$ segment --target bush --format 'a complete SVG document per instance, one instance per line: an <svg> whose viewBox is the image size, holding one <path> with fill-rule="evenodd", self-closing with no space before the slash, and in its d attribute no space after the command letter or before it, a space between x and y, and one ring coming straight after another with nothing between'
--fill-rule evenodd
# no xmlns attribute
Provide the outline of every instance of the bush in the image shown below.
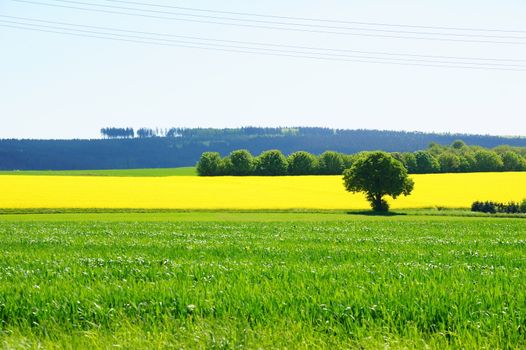
<svg viewBox="0 0 526 350"><path fill-rule="evenodd" d="M222 165L222 160L220 154L216 152L204 152L201 156L196 166L198 175L203 176L216 176L221 175Z"/></svg>
<svg viewBox="0 0 526 350"><path fill-rule="evenodd" d="M471 211L476 212L482 212L483 204L482 202L476 201L474 202L473 202L471 207Z"/></svg>
<svg viewBox="0 0 526 350"><path fill-rule="evenodd" d="M521 213L520 212L520 204L515 202L509 202L508 204L503 206L501 210L506 213L511 214Z"/></svg>
<svg viewBox="0 0 526 350"><path fill-rule="evenodd" d="M327 151L320 155L319 162L318 173L324 175L341 175L345 169L345 165L344 160L341 154L333 151Z"/></svg>
<svg viewBox="0 0 526 350"><path fill-rule="evenodd" d="M285 157L279 150L271 150L262 153L257 159L255 166L255 171L256 175L265 176L280 176L287 175L288 167L287 159Z"/></svg>
<svg viewBox="0 0 526 350"><path fill-rule="evenodd" d="M288 157L288 173L291 175L311 175L315 174L317 166L317 160L315 156L307 152L301 151L293 153Z"/></svg>
<svg viewBox="0 0 526 350"><path fill-rule="evenodd" d="M502 213L511 214L526 213L526 199L521 203L514 202L512 201L507 203L493 202L489 201L483 202L477 201L473 202L471 207L471 211L476 212L491 213L489 214Z"/></svg>

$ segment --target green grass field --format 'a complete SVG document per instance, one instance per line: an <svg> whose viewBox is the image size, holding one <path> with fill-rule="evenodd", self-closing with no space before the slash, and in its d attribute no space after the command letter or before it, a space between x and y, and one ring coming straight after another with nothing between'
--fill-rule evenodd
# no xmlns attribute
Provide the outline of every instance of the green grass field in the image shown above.
<svg viewBox="0 0 526 350"><path fill-rule="evenodd" d="M0 342L4 348L98 348L153 349L157 348L246 349L406 348L519 349L526 345L526 232L524 219L404 215L383 217L327 213L228 213L224 212L178 213L70 213L56 214L0 214Z"/></svg>
<svg viewBox="0 0 526 350"><path fill-rule="evenodd" d="M0 175L34 175L57 176L110 176L133 177L154 177L177 176L193 176L197 175L195 167L183 167L179 168L163 168L141 169L129 169L95 170L53 170L31 171L0 171Z"/></svg>

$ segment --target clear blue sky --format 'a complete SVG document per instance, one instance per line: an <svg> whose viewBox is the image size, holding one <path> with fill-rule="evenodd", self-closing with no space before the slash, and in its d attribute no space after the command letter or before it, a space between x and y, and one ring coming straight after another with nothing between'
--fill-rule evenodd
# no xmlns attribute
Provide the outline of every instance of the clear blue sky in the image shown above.
<svg viewBox="0 0 526 350"><path fill-rule="evenodd" d="M99 129L106 126L165 127L308 126L475 133L509 135L526 135L526 72L419 67L281 57L149 45L70 36L0 27L0 138L94 138L99 136ZM526 65L526 39L512 39L525 44L517 45L397 39L275 30L196 23L90 12L2 0L0 4L0 14L52 21L199 37L290 45L413 54L525 60L517 64ZM393 1L303 0L277 1L137 0L143 3L273 15L413 25L512 30L525 31L521 33L482 32L482 34L526 37L526 2L522 0L496 1L480 0ZM373 29L412 30L404 27L348 26ZM88 3L132 6L99 0L83 0ZM52 0L32 0L57 4ZM162 8L140 7L174 12ZM185 13L215 15L202 12ZM321 22L325 25L342 25Z"/></svg>

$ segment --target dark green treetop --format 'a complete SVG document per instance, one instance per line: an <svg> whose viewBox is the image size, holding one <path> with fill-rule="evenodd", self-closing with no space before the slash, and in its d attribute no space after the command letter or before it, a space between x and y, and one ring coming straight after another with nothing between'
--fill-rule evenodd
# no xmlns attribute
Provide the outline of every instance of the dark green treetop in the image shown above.
<svg viewBox="0 0 526 350"><path fill-rule="evenodd" d="M409 195L412 191L414 187L414 182L408 176L407 170L402 163L386 152L377 151L371 152L356 160L352 167L344 171L344 185L346 190L353 193L364 192L374 211L388 211L389 206L383 197L388 195L395 199L400 195Z"/></svg>

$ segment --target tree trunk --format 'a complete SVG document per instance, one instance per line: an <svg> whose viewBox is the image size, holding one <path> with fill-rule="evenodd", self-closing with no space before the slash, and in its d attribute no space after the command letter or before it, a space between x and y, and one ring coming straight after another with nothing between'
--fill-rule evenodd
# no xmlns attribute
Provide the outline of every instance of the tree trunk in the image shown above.
<svg viewBox="0 0 526 350"><path fill-rule="evenodd" d="M383 194L378 193L373 195L372 206L373 210L377 212L384 212L388 211L388 205L386 201L384 200L383 199Z"/></svg>

